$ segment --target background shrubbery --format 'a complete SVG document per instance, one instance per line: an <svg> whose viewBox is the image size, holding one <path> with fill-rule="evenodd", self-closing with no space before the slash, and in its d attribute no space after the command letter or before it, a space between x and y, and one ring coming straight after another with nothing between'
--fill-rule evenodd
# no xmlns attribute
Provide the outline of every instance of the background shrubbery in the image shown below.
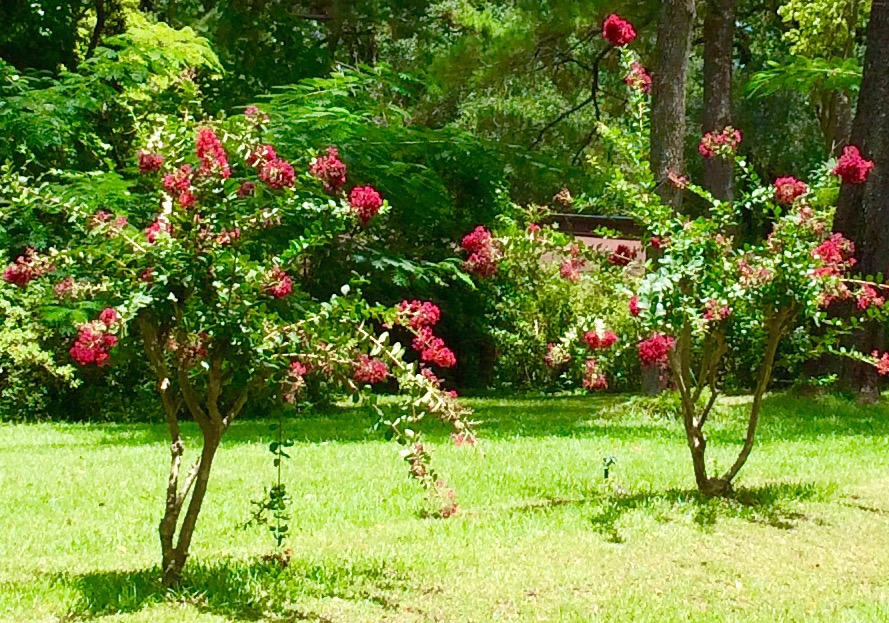
<svg viewBox="0 0 889 623"><path fill-rule="evenodd" d="M635 22L639 35L633 44L645 64L653 59L658 2L647 0L534 3L508 2L436 2L226 3L105 1L102 24L92 2L10 2L0 8L0 18L12 26L0 35L0 190L0 252L10 262L29 246L45 250L59 244L67 224L54 205L10 203L19 171L89 201L94 209L120 210L138 190L135 147L148 141L152 128L181 114L230 116L257 102L271 115L274 142L303 169L311 156L331 144L338 145L355 184L372 180L392 206L386 243L396 253L392 257L324 251L308 289L319 296L340 286L344 275L360 275L367 298L389 305L407 297L437 300L445 313L440 332L453 346L461 363L450 379L466 390L563 388L580 378L577 366L557 372L542 363L548 345L571 330L572 318L603 319L618 333L626 336L626 293L605 272L588 274L579 284L529 279L541 265L524 233L532 218L513 204L547 204L565 186L574 194L573 211L624 214L630 206L610 188L616 152L601 135L600 121L618 127L628 99L619 60L600 36L602 17L615 10ZM827 125L831 97L854 98L860 81L861 40L833 33L819 58L825 24L839 20L831 3L813 2L804 10L789 0L779 7L743 6L738 18L733 106L737 125L745 130L741 151L762 180L813 168L831 154ZM2 382L11 396L28 396L26 413L75 418L138 418L140 361L124 359L89 388L72 388L47 372L4 369ZM518 250L493 280L471 284L459 270L459 240L477 225L485 225ZM690 65L688 153L695 153L703 109L701 51L695 47ZM637 388L638 373L629 338L609 357L611 388ZM759 352L753 340L748 353L740 344L728 365L729 385L738 392L750 388ZM783 346L779 378L797 379L808 336L799 331ZM769 220L748 211L740 228L752 242L769 231ZM67 362L62 346L45 333L33 341L60 366ZM26 312L65 325L46 308ZM689 174L698 177L702 160L690 158ZM437 272L418 270L428 261L441 264ZM553 232L556 247L567 248L569 241ZM17 312L4 312L7 326Z"/></svg>

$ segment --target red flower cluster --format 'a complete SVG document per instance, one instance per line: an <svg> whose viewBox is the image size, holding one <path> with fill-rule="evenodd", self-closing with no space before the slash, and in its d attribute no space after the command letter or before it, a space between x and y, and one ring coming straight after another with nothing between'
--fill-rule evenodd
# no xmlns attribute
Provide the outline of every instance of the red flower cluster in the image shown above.
<svg viewBox="0 0 889 623"><path fill-rule="evenodd" d="M428 325L420 328L413 340L412 345L414 349L420 354L420 358L424 362L433 364L443 368L450 368L456 365L456 357L452 351L447 347L442 339L434 335L432 330Z"/></svg>
<svg viewBox="0 0 889 623"><path fill-rule="evenodd" d="M753 256L748 256L739 260L738 264L739 282L744 287L758 287L770 283L774 276L773 272L767 267L763 266L757 267L751 264L747 259Z"/></svg>
<svg viewBox="0 0 889 623"><path fill-rule="evenodd" d="M886 376L889 375L889 352L881 354L875 350L871 353L871 357L874 359L873 364L877 369L878 373L882 376Z"/></svg>
<svg viewBox="0 0 889 623"><path fill-rule="evenodd" d="M325 192L331 195L334 195L340 192L346 182L347 169L345 164L340 159L337 147L328 147L326 155L317 157L312 163L309 170L310 174L322 181Z"/></svg>
<svg viewBox="0 0 889 623"><path fill-rule="evenodd" d="M597 359L591 358L586 360L583 381L583 387L589 391L604 390L608 388L608 381L607 377L599 372Z"/></svg>
<svg viewBox="0 0 889 623"><path fill-rule="evenodd" d="M855 250L854 243L844 237L839 233L834 233L831 237L816 248L812 253L813 257L823 262L825 266L814 271L813 275L817 277L837 277L855 264L857 260L853 257Z"/></svg>
<svg viewBox="0 0 889 623"><path fill-rule="evenodd" d="M689 178L681 175L670 169L667 174L668 179L676 188L683 189L687 188L690 182Z"/></svg>
<svg viewBox="0 0 889 623"><path fill-rule="evenodd" d="M843 183L852 185L863 183L867 179L869 172L874 168L874 163L863 158L858 148L850 145L844 148L843 152L839 159L837 164L832 173L842 179Z"/></svg>
<svg viewBox="0 0 889 623"><path fill-rule="evenodd" d="M114 308L107 307L99 314L99 319L102 323L108 327L112 327L118 323L120 319L120 316Z"/></svg>
<svg viewBox="0 0 889 623"><path fill-rule="evenodd" d="M165 234L172 235L172 227L169 221L161 214L145 231L146 237L148 243L153 244L161 234Z"/></svg>
<svg viewBox="0 0 889 623"><path fill-rule="evenodd" d="M117 345L119 339L110 332L118 324L120 319L118 313L112 308L106 308L100 314L99 319L88 324L81 326L79 334L73 346L69 349L69 353L76 362L83 366L95 364L99 367L107 366L110 356L108 351Z"/></svg>
<svg viewBox="0 0 889 623"><path fill-rule="evenodd" d="M732 309L727 305L722 305L715 299L709 299L705 304L705 312L703 317L705 321L722 320L727 318L731 315Z"/></svg>
<svg viewBox="0 0 889 623"><path fill-rule="evenodd" d="M259 147L248 155L245 161L247 165L258 169L258 175L270 188L279 189L292 187L295 182L295 171L290 163L278 156L273 146L267 144ZM238 192L238 196L242 197L252 195L255 188L252 184L248 186L249 182L244 182Z"/></svg>
<svg viewBox="0 0 889 623"><path fill-rule="evenodd" d="M639 303L639 296L633 296L629 302L629 310L632 316L637 317L641 314L642 309Z"/></svg>
<svg viewBox="0 0 889 623"><path fill-rule="evenodd" d="M377 215L383 203L381 195L372 186L360 186L352 189L349 199L351 209L363 226L366 226L373 217Z"/></svg>
<svg viewBox="0 0 889 623"><path fill-rule="evenodd" d="M375 384L385 381L389 374L388 366L382 361L378 359L372 358L365 354L361 354L355 364L355 369L353 377L359 383Z"/></svg>
<svg viewBox="0 0 889 623"><path fill-rule="evenodd" d="M560 275L562 278L575 283L580 281L581 277L580 269L584 268L586 261L582 258L571 258L573 259L567 260L560 265Z"/></svg>
<svg viewBox="0 0 889 623"><path fill-rule="evenodd" d="M637 62L632 64L629 74L624 79L625 83L630 87L647 94L651 92L652 79L646 68L640 63Z"/></svg>
<svg viewBox="0 0 889 623"><path fill-rule="evenodd" d="M527 232L533 236L537 233L541 231L541 227L540 225L536 223L531 223L527 228Z"/></svg>
<svg viewBox="0 0 889 623"><path fill-rule="evenodd" d="M617 47L622 47L633 41L637 35L635 30L632 24L615 14L611 14L605 20L603 24L602 35L608 42Z"/></svg>
<svg viewBox="0 0 889 623"><path fill-rule="evenodd" d="M552 368L557 368L571 361L572 357L570 351L560 344L550 343L547 346L547 351L544 358L545 366Z"/></svg>
<svg viewBox="0 0 889 623"><path fill-rule="evenodd" d="M783 177L777 179L774 184L775 191L774 196L776 202L786 205L792 205L796 199L804 195L808 192L808 186L803 182L794 177Z"/></svg>
<svg viewBox="0 0 889 623"><path fill-rule="evenodd" d="M397 306L398 320L399 323L415 329L420 329L426 326L434 326L440 319L440 308L432 302L426 301L421 302L417 300L411 301L404 300Z"/></svg>
<svg viewBox="0 0 889 623"><path fill-rule="evenodd" d="M34 249L28 248L24 255L20 256L12 263L7 266L4 271L2 276L3 280L20 288L25 288L28 283L38 278L55 270L55 267L49 259L38 256Z"/></svg>
<svg viewBox="0 0 889 623"><path fill-rule="evenodd" d="M185 164L173 172L164 175L163 184L164 188L174 197L178 197L178 201L181 206L187 209L193 206L196 202L197 198L192 191L192 168L189 164Z"/></svg>
<svg viewBox="0 0 889 623"><path fill-rule="evenodd" d="M662 366L666 365L669 354L675 344L675 338L656 333L649 338L640 342L637 348L639 357L642 364L646 366Z"/></svg>
<svg viewBox="0 0 889 623"><path fill-rule="evenodd" d="M462 239L461 246L470 255L463 265L467 271L481 278L490 277L496 273L501 255L495 239L489 230L482 226L478 227Z"/></svg>
<svg viewBox="0 0 889 623"><path fill-rule="evenodd" d="M638 255L638 251L636 249L624 244L619 244L613 254L609 256L608 260L612 265L619 266L627 266L632 261L636 259Z"/></svg>
<svg viewBox="0 0 889 623"><path fill-rule="evenodd" d="M272 145L267 144L260 146L248 155L245 159L245 163L249 166L256 168L260 168L264 164L269 161L276 160L278 157L276 151Z"/></svg>
<svg viewBox="0 0 889 623"><path fill-rule="evenodd" d="M587 345L592 350L608 350L618 341L618 337L612 330L606 330L602 331L589 331L584 334L583 338Z"/></svg>
<svg viewBox="0 0 889 623"><path fill-rule="evenodd" d="M572 282L579 282L581 278L581 272L586 266L586 259L580 256L580 248L577 244L570 246L569 253L571 257L560 265L560 276L565 279Z"/></svg>
<svg viewBox="0 0 889 623"><path fill-rule="evenodd" d="M139 160L138 167L141 174L146 174L160 170L163 164L164 160L161 155L143 151L139 151Z"/></svg>
<svg viewBox="0 0 889 623"><path fill-rule="evenodd" d="M306 387L305 377L308 372L307 367L299 361L293 361L290 365L288 372L282 384L282 394L283 400L289 404L294 404L298 395Z"/></svg>
<svg viewBox="0 0 889 623"><path fill-rule="evenodd" d="M259 172L259 178L265 182L270 188L275 189L289 188L293 186L295 182L295 170L289 162L279 158L265 161Z"/></svg>
<svg viewBox="0 0 889 623"><path fill-rule="evenodd" d="M880 296L875 288L870 285L863 285L858 294L857 306L859 310L865 310L871 306L878 307L882 307L885 303L885 298Z"/></svg>
<svg viewBox="0 0 889 623"><path fill-rule="evenodd" d="M711 158L717 156L725 158L732 157L736 152L742 140L742 135L740 131L730 126L726 126L720 133L708 132L703 136L699 145L698 150L701 155L706 158Z"/></svg>
<svg viewBox="0 0 889 623"><path fill-rule="evenodd" d="M220 140L213 129L208 127L203 127L199 129L196 139L196 152L198 157L202 162L200 172L206 176L216 171L223 179L227 179L231 176L231 172L225 151Z"/></svg>
<svg viewBox="0 0 889 623"><path fill-rule="evenodd" d="M165 350L174 355L178 360L180 367L185 368L190 368L198 361L206 360L209 355L209 348L210 337L208 333L204 332L186 334L181 342L172 336L169 336L164 345Z"/></svg>
<svg viewBox="0 0 889 623"><path fill-rule="evenodd" d="M264 291L271 296L278 299L283 298L291 294L292 290L292 280L288 274L280 267L275 267L266 273Z"/></svg>

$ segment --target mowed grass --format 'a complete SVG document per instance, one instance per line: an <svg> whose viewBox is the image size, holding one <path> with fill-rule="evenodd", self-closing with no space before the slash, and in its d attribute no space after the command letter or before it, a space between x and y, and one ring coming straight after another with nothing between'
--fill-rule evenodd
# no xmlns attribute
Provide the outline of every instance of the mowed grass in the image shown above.
<svg viewBox="0 0 889 623"><path fill-rule="evenodd" d="M183 587L169 594L159 587L157 528L169 455L163 425L0 425L0 619L10 621L182 622L186 621L473 622L816 622L889 621L889 407L860 407L836 398L802 399L779 395L768 400L758 445L741 476L736 501L704 501L694 494L688 453L677 422L646 417L618 397L474 400L481 438L477 447L454 447L443 433L430 437L437 468L459 492L460 514L448 520L422 519L422 495L406 475L395 445L369 433L370 418L355 409L289 420L288 431L297 441L284 473L293 498L289 565L263 559L275 548L264 528L242 528L254 500L273 477L267 422L238 422L218 456ZM711 447L717 464L725 464L739 439L742 423L729 405L712 426ZM603 480L602 459L617 457L608 482Z"/></svg>

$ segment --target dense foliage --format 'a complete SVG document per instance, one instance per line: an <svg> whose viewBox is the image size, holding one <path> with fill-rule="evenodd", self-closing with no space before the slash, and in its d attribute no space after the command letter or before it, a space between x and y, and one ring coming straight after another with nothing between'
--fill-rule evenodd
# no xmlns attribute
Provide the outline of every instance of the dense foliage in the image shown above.
<svg viewBox="0 0 889 623"><path fill-rule="evenodd" d="M428 455L413 429L426 411L451 424L461 440L470 438L463 409L433 371L453 367L457 359L433 330L441 315L435 304L406 301L395 309L370 305L347 285L325 302L312 297L303 284L313 271L313 250L336 245L358 253L379 241L374 232L389 206L374 187L347 185L347 168L334 147L318 155L301 175L264 139L267 116L254 106L242 116L214 124L169 118L155 130L138 159L139 179L121 211L93 210L88 200L53 196L51 187L20 183L17 204L50 203L65 217L69 233L62 246L41 254L31 249L6 267L2 280L81 319L67 354L84 369L108 367L128 341L149 362L170 434L172 457L161 537L165 582L175 584L181 575L219 441L250 400L271 391L287 404L302 402L310 377L331 393L343 391L359 397L390 380L410 399L382 422L403 446L410 471L434 496L444 496L443 516L455 512L451 492L427 465ZM179 472L184 450L179 421L185 413L199 425L203 440L200 458L182 479ZM418 361L405 361L406 350L379 328L398 327L411 338Z"/></svg>
<svg viewBox="0 0 889 623"><path fill-rule="evenodd" d="M732 483L752 451L762 402L773 378L781 345L794 334L800 351L789 353L801 361L827 351L871 363L883 374L889 374L889 354L856 352L841 345L841 332L856 325L855 317L836 316L827 310L835 301L854 300L858 311L881 319L886 287L875 277L856 278L849 273L855 264L854 244L830 228L837 188L830 174L849 186L865 183L874 166L854 144L846 147L832 169L824 170L810 185L794 177L781 177L771 185L763 185L738 153L744 136L732 126L702 136L698 148L701 158L730 160L738 167L741 194L735 202L720 201L685 177L671 171L670 183L706 202L707 211L697 218L677 213L656 194L656 183L647 165L647 95L644 83L628 79L628 117L620 127L601 127L615 154L609 172L611 193L621 197L636 220L646 228L649 252L641 282L626 305L639 324L638 356L642 367L660 375L663 383L678 390L683 421L699 489L706 495L730 494ZM703 429L718 397L725 390L727 371L755 352L753 396L744 443L737 459L719 476L711 476L705 454L707 439ZM481 228L463 240L463 248L472 253L466 267L481 279L493 276L503 262L524 260L522 248L501 243ZM555 248L547 248L536 225L526 235L560 270L547 270L539 255L523 263L536 272L534 281L580 281L587 262L575 245L563 259ZM622 338L602 324L585 333L577 331L549 348L544 361L551 367L568 365L578 347L607 351ZM764 240L743 244L736 243L741 209L761 214L772 230ZM609 382L600 358L586 358L582 386L589 390L607 389ZM540 305L552 323L589 322L580 311L549 304ZM500 339L504 346L538 341L539 321L532 316L523 326L515 326L517 340ZM643 72L634 51L621 51L624 73L630 77ZM595 268L591 278L608 284L621 281L621 273L601 276L601 268ZM630 264L630 249L611 255L611 264ZM508 310L521 310L520 299L497 294ZM523 294L546 292L542 286L518 287ZM516 359L533 361L533 351ZM606 294L610 288L600 284L595 291ZM626 45L627 39L619 36L614 45Z"/></svg>

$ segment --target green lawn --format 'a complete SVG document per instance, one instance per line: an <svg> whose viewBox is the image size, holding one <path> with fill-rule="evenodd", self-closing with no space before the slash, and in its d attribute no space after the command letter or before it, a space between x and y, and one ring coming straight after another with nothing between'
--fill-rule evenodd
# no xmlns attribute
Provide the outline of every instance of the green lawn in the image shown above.
<svg viewBox="0 0 889 623"><path fill-rule="evenodd" d="M289 433L299 441L286 468L287 484L294 498L290 564L285 568L261 558L274 549L270 536L261 528L241 529L254 499L272 477L267 422L237 422L220 453L196 537L184 588L165 594L157 584L157 526L168 456L162 425L0 425L0 619L7 621L200 621L465 622L520 621L723 622L889 622L889 407L859 408L834 398L803 400L779 395L767 403L760 442L741 476L738 501L702 501L693 494L690 462L677 422L647 418L611 397L475 401L481 441L475 448L452 447L445 437L432 437L437 466L459 493L461 513L446 521L420 518L421 498L391 443L365 435L370 422L355 410L291 421ZM714 422L712 449L723 448L739 436L739 421L724 414ZM613 454L618 460L608 484L602 481L602 458Z"/></svg>

